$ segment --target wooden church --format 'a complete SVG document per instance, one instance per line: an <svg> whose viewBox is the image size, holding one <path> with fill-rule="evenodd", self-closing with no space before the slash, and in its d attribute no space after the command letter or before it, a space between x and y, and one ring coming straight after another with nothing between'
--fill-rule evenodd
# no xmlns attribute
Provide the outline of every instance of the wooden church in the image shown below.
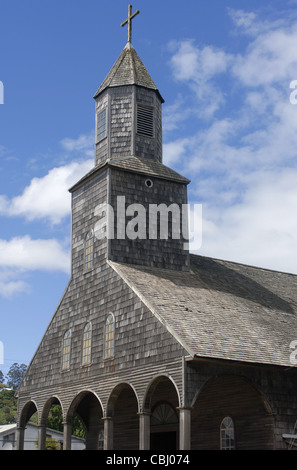
<svg viewBox="0 0 297 470"><path fill-rule="evenodd" d="M94 168L72 187L71 278L17 392L18 400L18 450L23 449L26 425L32 414L38 412L39 449L45 449L47 418L52 405L60 404L63 415L63 449L71 449L72 420L77 415L83 424L86 438L86 449L127 450L220 450L293 449L295 445L295 423L297 419L297 379L295 353L297 347L297 277L293 275L190 254L182 237L173 236L174 218L168 209L168 237L159 236L160 218L152 229L146 219L135 222L136 211L143 207L147 218L152 207L181 207L187 204L188 179L162 164L162 96L131 43L131 21L135 14L129 5L127 44L95 95L96 125L95 159ZM135 224L127 237L127 228L130 221Z"/></svg>

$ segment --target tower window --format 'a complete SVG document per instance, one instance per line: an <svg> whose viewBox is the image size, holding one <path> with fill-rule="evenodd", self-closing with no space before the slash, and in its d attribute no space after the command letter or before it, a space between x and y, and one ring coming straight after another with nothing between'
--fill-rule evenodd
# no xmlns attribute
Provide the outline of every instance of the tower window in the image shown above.
<svg viewBox="0 0 297 470"><path fill-rule="evenodd" d="M220 432L221 444L220 446L221 450L233 450L235 449L234 436L234 424L232 418L228 417L226 417L221 421Z"/></svg>
<svg viewBox="0 0 297 470"><path fill-rule="evenodd" d="M89 364L91 361L91 349L92 331L92 327L91 322L87 323L84 329L83 336L82 360L82 365Z"/></svg>
<svg viewBox="0 0 297 470"><path fill-rule="evenodd" d="M109 314L106 320L105 327L105 343L104 358L106 359L114 356L114 330L115 332L114 318L112 314Z"/></svg>
<svg viewBox="0 0 297 470"><path fill-rule="evenodd" d="M89 231L87 235L85 241L85 270L88 270L92 268L93 266L93 261L94 241L94 236L92 231Z"/></svg>
<svg viewBox="0 0 297 470"><path fill-rule="evenodd" d="M105 108L104 110L98 113L97 116L97 142L98 142L107 136L107 113Z"/></svg>
<svg viewBox="0 0 297 470"><path fill-rule="evenodd" d="M137 134L149 137L154 137L154 127L153 123L154 123L153 117L154 113L152 107L145 106L138 104L137 107Z"/></svg>
<svg viewBox="0 0 297 470"><path fill-rule="evenodd" d="M98 442L98 450L104 450L104 432L102 429L99 433Z"/></svg>
<svg viewBox="0 0 297 470"><path fill-rule="evenodd" d="M70 362L71 342L71 330L67 330L65 334L64 333L62 352L62 369L65 370L69 369L70 367Z"/></svg>

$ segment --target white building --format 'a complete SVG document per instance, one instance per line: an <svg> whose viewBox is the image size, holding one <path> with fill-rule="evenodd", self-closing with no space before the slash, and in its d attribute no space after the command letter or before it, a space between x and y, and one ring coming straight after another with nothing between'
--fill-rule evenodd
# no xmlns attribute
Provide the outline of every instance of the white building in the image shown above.
<svg viewBox="0 0 297 470"><path fill-rule="evenodd" d="M6 425L0 425L0 450L17 450L16 446L17 424L8 424ZM31 423L27 423L25 434L24 450L37 450L36 442L38 442L38 425ZM63 433L49 428L47 428L46 433L46 438L50 438L55 440L62 445L63 441ZM72 449L77 450L85 450L85 440L78 437L72 436Z"/></svg>

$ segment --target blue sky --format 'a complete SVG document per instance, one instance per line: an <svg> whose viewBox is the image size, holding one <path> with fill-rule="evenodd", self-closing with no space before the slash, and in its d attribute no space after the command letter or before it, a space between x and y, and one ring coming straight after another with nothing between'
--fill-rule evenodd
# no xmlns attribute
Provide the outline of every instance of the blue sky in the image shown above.
<svg viewBox="0 0 297 470"><path fill-rule="evenodd" d="M164 162L190 179L189 202L203 204L201 254L297 274L297 107L290 99L290 83L297 78L297 2L292 0L253 1L227 0L139 1L132 5L141 12L133 23L133 44L165 100L163 107L163 128ZM94 155L94 94L126 44L126 29L119 26L127 16L128 2L121 0L56 1L18 0L0 1L0 80L4 86L4 102L0 108L0 340L4 346L4 362L0 368L5 374L13 362L29 363L69 280L70 262L70 196L66 190L92 167Z"/></svg>

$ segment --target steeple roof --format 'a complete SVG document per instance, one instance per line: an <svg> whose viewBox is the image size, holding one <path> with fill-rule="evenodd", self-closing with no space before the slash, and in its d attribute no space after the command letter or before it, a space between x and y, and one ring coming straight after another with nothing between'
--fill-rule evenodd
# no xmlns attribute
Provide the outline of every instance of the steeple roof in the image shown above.
<svg viewBox="0 0 297 470"><path fill-rule="evenodd" d="M148 72L145 66L139 57L136 51L129 41L107 76L93 97L95 98L107 88L110 87L115 87L129 85L136 85L155 90L159 95L162 101L164 101L158 90L158 89Z"/></svg>

